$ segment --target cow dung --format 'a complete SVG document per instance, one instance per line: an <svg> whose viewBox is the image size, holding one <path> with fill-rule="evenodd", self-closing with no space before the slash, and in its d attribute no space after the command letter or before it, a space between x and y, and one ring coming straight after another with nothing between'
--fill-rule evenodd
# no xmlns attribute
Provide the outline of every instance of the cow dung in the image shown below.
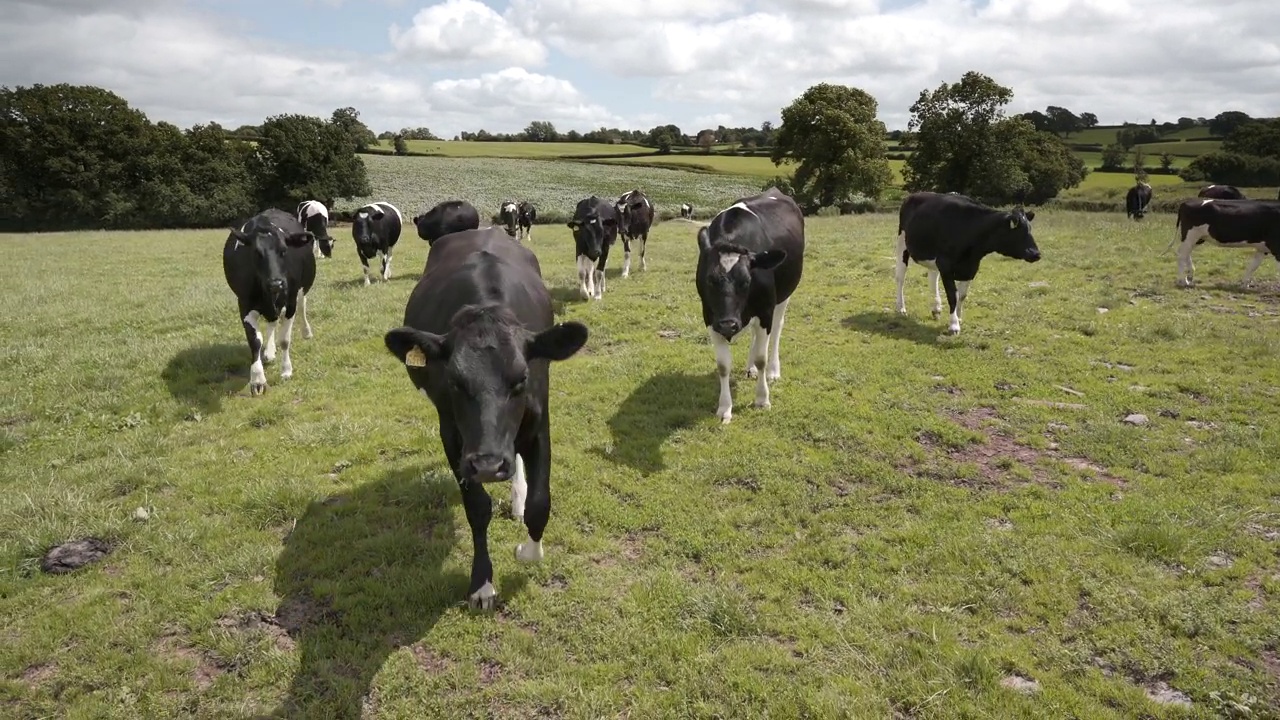
<svg viewBox="0 0 1280 720"><path fill-rule="evenodd" d="M43 572L51 574L62 574L71 572L86 565L99 561L111 552L111 547L103 540L93 537L87 537L62 544L51 548L40 561L40 567Z"/></svg>

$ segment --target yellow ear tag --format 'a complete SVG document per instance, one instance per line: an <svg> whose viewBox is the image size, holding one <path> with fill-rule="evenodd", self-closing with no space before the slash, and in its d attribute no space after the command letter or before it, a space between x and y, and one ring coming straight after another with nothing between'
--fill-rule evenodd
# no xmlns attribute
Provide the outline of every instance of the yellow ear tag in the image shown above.
<svg viewBox="0 0 1280 720"><path fill-rule="evenodd" d="M407 366L414 367L425 367L427 363L427 359L423 351L417 347L412 347L406 354L404 361Z"/></svg>

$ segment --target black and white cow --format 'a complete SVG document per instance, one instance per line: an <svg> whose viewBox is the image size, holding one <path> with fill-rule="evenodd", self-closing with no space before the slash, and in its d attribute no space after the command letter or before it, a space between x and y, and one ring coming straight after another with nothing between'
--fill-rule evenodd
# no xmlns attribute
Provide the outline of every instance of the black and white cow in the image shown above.
<svg viewBox="0 0 1280 720"><path fill-rule="evenodd" d="M291 354L292 328L296 312L300 307L305 339L313 336L306 314L306 297L316 278L316 260L311 246L315 238L312 232L305 230L293 214L273 208L259 213L231 230L224 244L223 257L224 276L238 303L238 314L243 326L251 353L250 380L250 395L259 395L265 392L267 385L263 364L273 362L276 352L276 333L279 326L279 348L282 353L281 379L289 379L293 373ZM265 345L261 325L267 324Z"/></svg>
<svg viewBox="0 0 1280 720"><path fill-rule="evenodd" d="M1211 184L1200 190L1197 197L1204 198L1227 200L1242 200L1247 198L1237 187L1230 185Z"/></svg>
<svg viewBox="0 0 1280 720"><path fill-rule="evenodd" d="M1178 284L1189 288L1193 283L1194 266L1191 256L1196 246L1210 240L1220 247L1232 247L1256 250L1241 281L1244 286L1251 285L1253 275L1268 254L1280 260L1280 201L1234 200L1217 200L1210 197L1184 200L1178 208L1174 237L1169 247L1180 241L1178 249Z"/></svg>
<svg viewBox="0 0 1280 720"><path fill-rule="evenodd" d="M520 237L517 239L531 240L531 229L536 220L536 209L529 201L523 201L519 203L517 210L518 222Z"/></svg>
<svg viewBox="0 0 1280 720"><path fill-rule="evenodd" d="M716 415L725 424L733 418L730 379L732 363L731 340L741 331L749 328L752 335L747 360L747 375L757 380L755 407L771 407L768 383L781 378L780 343L787 306L802 277L805 243L803 214L793 199L773 187L760 194L739 200L698 230L697 241L699 252L695 280L703 317L715 355L721 390Z"/></svg>
<svg viewBox="0 0 1280 720"><path fill-rule="evenodd" d="M588 340L588 327L574 321L554 325L552 302L534 253L506 237L497 227L452 233L430 246L425 272L408 298L403 326L386 332L384 344L406 367L410 381L435 405L442 447L460 488L473 542L473 560L467 600L474 609L493 609L496 599L487 533L493 506L483 484L511 480L512 517L525 523L530 539L514 548L517 561L536 562L543 558L542 542L550 511L549 477L552 461L548 403L549 363L571 358Z"/></svg>
<svg viewBox="0 0 1280 720"><path fill-rule="evenodd" d="M687 203L682 203L680 207L680 214L682 219L692 219L693 208L691 204Z"/></svg>
<svg viewBox="0 0 1280 720"><path fill-rule="evenodd" d="M512 201L506 201L501 206L499 212L499 222L510 238L515 238L517 235L518 211L518 204Z"/></svg>
<svg viewBox="0 0 1280 720"><path fill-rule="evenodd" d="M937 319L942 311L937 281L941 277L950 310L949 333L959 334L963 301L984 257L992 252L1031 263L1039 261L1042 256L1033 238L1031 225L1036 213L1017 208L1009 212L991 208L963 195L951 193L915 192L906 197L901 205L896 257L897 311L906 315L904 288L908 260L913 261L927 269L934 296L932 316Z"/></svg>
<svg viewBox="0 0 1280 720"><path fill-rule="evenodd" d="M296 211L296 215L299 222L305 229L313 234L315 242L316 253L325 258L331 258L334 239L330 236L328 231L329 215L327 208L322 202L315 200L308 200L299 204Z"/></svg>
<svg viewBox="0 0 1280 720"><path fill-rule="evenodd" d="M1126 207L1127 217L1140 220L1144 217L1148 205L1152 197L1152 187L1147 182L1139 181L1132 187L1128 191L1126 197Z"/></svg>
<svg viewBox="0 0 1280 720"><path fill-rule="evenodd" d="M480 223L478 210L470 203L464 200L450 200L440 202L425 213L412 218L419 237L427 242L429 246L442 237L451 233L478 228Z"/></svg>
<svg viewBox="0 0 1280 720"><path fill-rule="evenodd" d="M368 261L374 258L378 253L382 253L382 269L381 276L384 281L390 280L393 249L398 241L402 228L402 213L388 202L379 201L363 206L356 211L353 221L352 230L359 257L363 267L366 287L371 282Z"/></svg>
<svg viewBox="0 0 1280 720"><path fill-rule="evenodd" d="M607 201L594 195L577 203L573 217L566 225L573 231L580 287L580 292L585 299L601 299L605 288L605 268L610 249L616 240L620 225L617 209Z"/></svg>
<svg viewBox="0 0 1280 720"><path fill-rule="evenodd" d="M646 250L648 234L654 221L655 209L648 197L638 189L634 189L620 197L614 207L622 207L619 231L624 247L624 258L621 277L628 277L630 272L631 258L631 243L635 241L639 253L641 270L647 270Z"/></svg>

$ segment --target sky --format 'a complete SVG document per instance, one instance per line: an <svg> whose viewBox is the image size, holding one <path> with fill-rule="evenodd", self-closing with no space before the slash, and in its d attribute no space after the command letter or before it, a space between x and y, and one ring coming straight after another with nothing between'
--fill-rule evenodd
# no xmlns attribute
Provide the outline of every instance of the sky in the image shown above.
<svg viewBox="0 0 1280 720"><path fill-rule="evenodd" d="M152 118L186 127L213 120L231 128L288 112L328 117L335 108L353 106L373 132L425 126L446 139L461 131L517 132L533 120L549 120L561 131L612 127L641 130L672 122L691 135L704 127L776 124L782 108L814 83L826 81L859 87L877 99L879 117L891 129L906 128L910 107L922 90L958 80L968 69L983 72L1014 91L1011 114L1057 105L1096 115L1103 124L1211 116L1225 110L1280 116L1280 0L544 0L0 0L0 85L87 84L111 89Z"/></svg>

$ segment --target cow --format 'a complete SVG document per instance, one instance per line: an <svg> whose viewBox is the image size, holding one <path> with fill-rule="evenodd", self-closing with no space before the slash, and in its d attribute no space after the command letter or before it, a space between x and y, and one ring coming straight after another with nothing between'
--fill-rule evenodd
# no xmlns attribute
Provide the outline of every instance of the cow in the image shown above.
<svg viewBox="0 0 1280 720"><path fill-rule="evenodd" d="M330 259L334 240L328 233L329 212L322 202L315 200L308 200L298 204L296 212L297 220L308 231L312 233L315 239L314 247L317 255Z"/></svg>
<svg viewBox="0 0 1280 720"><path fill-rule="evenodd" d="M937 282L941 276L950 309L949 333L959 334L963 301L984 257L992 252L1033 264L1041 259L1041 253L1034 240L1031 225L1036 213L1017 207L1010 211L993 209L961 194L917 192L907 196L901 205L896 257L897 312L906 315L904 287L908 261L913 261L927 269L934 296L932 315L936 320L942 311Z"/></svg>
<svg viewBox="0 0 1280 720"><path fill-rule="evenodd" d="M692 220L693 208L691 204L687 203L682 203L680 207L680 215L682 219Z"/></svg>
<svg viewBox="0 0 1280 720"><path fill-rule="evenodd" d="M566 224L573 232L581 294L584 299L601 299L605 288L605 268L610 249L616 240L620 225L617 210L608 201L593 195L578 202L571 220Z"/></svg>
<svg viewBox="0 0 1280 720"><path fill-rule="evenodd" d="M646 249L648 233L652 226L655 214L653 204L646 195L637 188L621 196L615 205L622 207L619 231L624 247L624 259L621 277L628 277L630 273L631 255L631 241L636 241L640 259L641 270L647 270Z"/></svg>
<svg viewBox="0 0 1280 720"><path fill-rule="evenodd" d="M743 198L721 212L697 231L698 256L695 279L704 321L715 355L720 387L716 417L726 424L732 420L732 398L730 388L732 357L730 342L742 330L750 328L751 339L747 360L747 377L757 379L754 407L771 408L768 383L781 378L780 343L787 306L802 277L805 245L804 216L795 201L773 186L759 195Z"/></svg>
<svg viewBox="0 0 1280 720"><path fill-rule="evenodd" d="M1152 186L1143 181L1138 181L1135 186L1131 187L1128 191L1126 197L1126 207L1127 217L1139 220L1143 218L1147 207L1152 197Z"/></svg>
<svg viewBox="0 0 1280 720"><path fill-rule="evenodd" d="M499 213L499 221L509 237L515 238L517 234L518 210L518 205L512 201L507 201L502 204Z"/></svg>
<svg viewBox="0 0 1280 720"><path fill-rule="evenodd" d="M1193 285L1194 266L1191 256L1196 246L1210 240L1220 247L1232 247L1256 250L1242 277L1242 285L1249 286L1256 270L1268 254L1280 260L1280 201L1222 200L1210 198L1184 200L1179 206L1175 223L1175 235L1166 251L1178 241L1178 284L1188 288Z"/></svg>
<svg viewBox="0 0 1280 720"><path fill-rule="evenodd" d="M369 285L371 281L368 260L373 259L378 253L382 253L382 279L387 282L390 278L393 249L398 241L402 228L402 214L396 207L387 202L378 201L364 206L356 211L353 221L352 231L358 253L364 272L364 285Z"/></svg>
<svg viewBox="0 0 1280 720"><path fill-rule="evenodd" d="M465 230L478 229L480 222L478 210L470 203L463 200L450 200L440 202L425 213L411 218L419 237L431 245L440 238L448 234Z"/></svg>
<svg viewBox="0 0 1280 720"><path fill-rule="evenodd" d="M533 251L512 241L498 228L488 227L452 233L431 245L425 271L409 297L402 326L385 333L384 346L405 365L411 383L431 401L438 416L439 434L448 463L458 484L472 536L474 553L467 599L473 609L492 610L497 600L487 534L493 506L483 484L511 480L511 517L526 524L529 540L514 547L517 562L539 562L544 554L542 543L550 509L549 477L552 462L548 404L549 364L570 358L587 342L588 327L572 321L554 325L552 301Z"/></svg>
<svg viewBox="0 0 1280 720"><path fill-rule="evenodd" d="M282 354L280 379L289 379L293 374L291 355L292 328L296 312L300 307L305 339L314 336L306 315L307 295L316 278L316 261L312 247L316 235L302 227L296 216L273 207L255 215L231 230L224 244L223 257L224 276L238 303L238 314L245 332L251 356L249 388L251 396L262 395L268 387L263 365L273 361L276 353L276 331L279 326L279 348ZM265 345L261 325L267 324Z"/></svg>
<svg viewBox="0 0 1280 720"><path fill-rule="evenodd" d="M536 220L536 209L532 204L527 201L521 201L517 208L517 215L519 230L523 240L531 240L531 228Z"/></svg>
<svg viewBox="0 0 1280 720"><path fill-rule="evenodd" d="M1197 197L1224 200L1240 200L1247 199L1243 193L1235 186L1229 185L1212 184L1200 190Z"/></svg>

